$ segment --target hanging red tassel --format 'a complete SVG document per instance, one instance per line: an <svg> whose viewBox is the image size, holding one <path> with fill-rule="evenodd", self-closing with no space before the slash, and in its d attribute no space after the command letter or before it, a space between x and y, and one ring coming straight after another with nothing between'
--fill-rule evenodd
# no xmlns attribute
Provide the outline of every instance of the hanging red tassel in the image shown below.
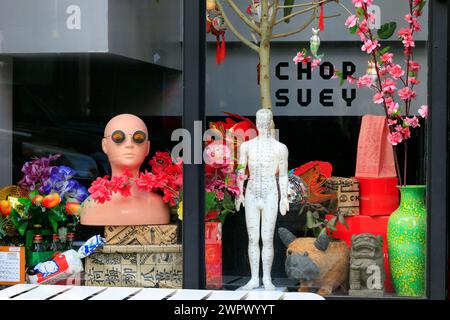
<svg viewBox="0 0 450 320"><path fill-rule="evenodd" d="M221 49L220 36L217 36L216 39L217 39L216 46L216 64L220 64L221 60Z"/></svg>
<svg viewBox="0 0 450 320"><path fill-rule="evenodd" d="M324 29L324 7L323 2L320 6L320 12L319 23L319 27L320 31L323 31Z"/></svg>
<svg viewBox="0 0 450 320"><path fill-rule="evenodd" d="M225 60L226 52L225 35L224 31L222 34L221 54L221 62Z"/></svg>

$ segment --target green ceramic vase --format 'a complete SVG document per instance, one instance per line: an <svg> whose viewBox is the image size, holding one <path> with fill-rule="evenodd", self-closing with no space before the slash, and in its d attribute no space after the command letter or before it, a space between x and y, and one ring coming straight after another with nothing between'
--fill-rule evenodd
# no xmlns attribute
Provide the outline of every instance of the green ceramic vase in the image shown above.
<svg viewBox="0 0 450 320"><path fill-rule="evenodd" d="M393 212L389 219L388 224L387 236L388 244L389 262L393 285L396 293L399 296L421 297L425 295L426 242L427 225L426 220L425 194L426 186L404 186L399 188L401 193L401 200L400 205L397 210Z"/></svg>

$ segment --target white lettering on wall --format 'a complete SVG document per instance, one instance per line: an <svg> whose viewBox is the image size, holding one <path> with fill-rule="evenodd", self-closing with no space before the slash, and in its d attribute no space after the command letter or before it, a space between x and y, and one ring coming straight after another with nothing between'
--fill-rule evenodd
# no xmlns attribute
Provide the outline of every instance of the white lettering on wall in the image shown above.
<svg viewBox="0 0 450 320"><path fill-rule="evenodd" d="M66 21L66 25L69 30L80 30L81 28L81 8L77 5L71 5L67 8L66 13L70 15L69 16Z"/></svg>
<svg viewBox="0 0 450 320"><path fill-rule="evenodd" d="M368 12L373 14L375 18L375 20L369 22L369 28L372 29L380 29L381 27L381 8L377 5L370 5L367 10L368 10Z"/></svg>

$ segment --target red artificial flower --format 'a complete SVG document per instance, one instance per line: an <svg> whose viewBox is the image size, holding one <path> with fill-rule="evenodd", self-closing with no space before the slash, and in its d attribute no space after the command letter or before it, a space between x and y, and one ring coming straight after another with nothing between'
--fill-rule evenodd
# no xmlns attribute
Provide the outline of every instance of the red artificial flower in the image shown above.
<svg viewBox="0 0 450 320"><path fill-rule="evenodd" d="M110 189L108 187L108 176L106 176L102 178L98 177L91 185L91 187L87 191L91 194L91 198L101 204L107 201L111 200L112 193Z"/></svg>
<svg viewBox="0 0 450 320"><path fill-rule="evenodd" d="M166 152L161 152L157 151L155 155L150 161L149 164L150 164L152 168L152 172L156 174L168 169L166 168L172 165L172 159L170 153Z"/></svg>

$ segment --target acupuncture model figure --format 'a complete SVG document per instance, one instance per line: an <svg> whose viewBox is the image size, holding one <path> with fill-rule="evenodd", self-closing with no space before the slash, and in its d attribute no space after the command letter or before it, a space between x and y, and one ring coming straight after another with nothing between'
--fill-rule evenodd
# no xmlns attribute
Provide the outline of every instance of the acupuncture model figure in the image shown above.
<svg viewBox="0 0 450 320"><path fill-rule="evenodd" d="M104 203L98 203L89 198L83 204L81 212L81 224L88 225L112 225L112 226L131 225L169 224L170 219L169 210L162 197L155 193L149 192L138 192L137 186L133 183L130 197L124 197L117 193L112 195L112 199ZM112 177L121 176L126 169L132 175L132 178L138 178L140 168L150 150L150 142L148 138L148 131L145 124L141 119L134 115L128 114L121 114L111 119L106 126L104 132L104 136L102 140L102 149L107 156L111 166L112 173Z"/></svg>
<svg viewBox="0 0 450 320"><path fill-rule="evenodd" d="M239 187L242 195L235 200L236 210L240 209L242 203L245 208L246 223L249 239L248 252L251 271L251 279L242 289L249 290L260 287L259 272L260 250L259 244L260 234L263 242L262 255L263 277L263 284L266 290L274 290L276 286L272 285L271 271L274 254L273 241L274 232L278 211L278 200L280 213L284 216L289 209L289 204L287 195L288 189L288 150L286 146L278 141L273 137L271 127L273 115L269 109L260 109L256 115L256 124L258 131L258 136L241 144L239 151L239 164L242 169L239 172ZM244 197L243 188L247 165L249 170L249 178ZM280 199L277 188L277 172L279 180Z"/></svg>

